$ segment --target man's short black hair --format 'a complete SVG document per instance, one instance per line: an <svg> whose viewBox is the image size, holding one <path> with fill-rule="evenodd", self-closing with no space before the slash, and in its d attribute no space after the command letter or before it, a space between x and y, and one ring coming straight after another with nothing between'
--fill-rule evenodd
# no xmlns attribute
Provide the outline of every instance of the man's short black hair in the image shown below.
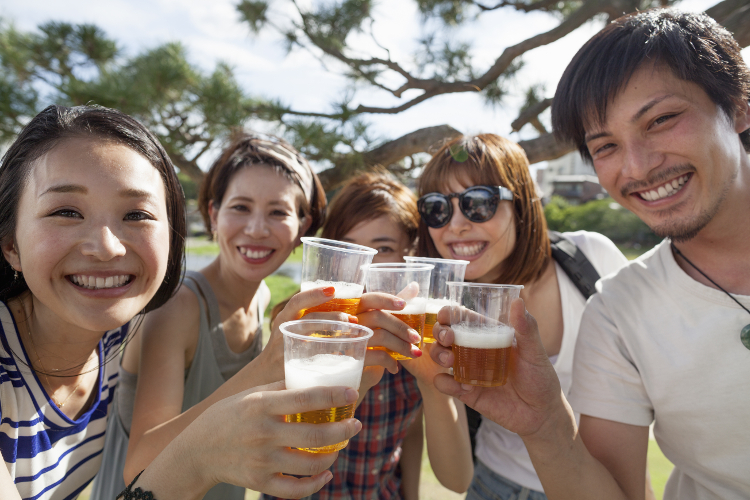
<svg viewBox="0 0 750 500"><path fill-rule="evenodd" d="M742 57L739 45L729 32L705 14L686 13L675 9L653 9L620 17L594 36L580 49L566 69L558 85L552 107L552 122L558 140L575 143L584 159L592 161L585 142L585 127L587 123L604 124L608 103L621 91L635 71L645 64L662 64L669 68L678 78L699 85L714 103L730 117L734 117L740 103L750 101L750 72ZM750 129L739 134L745 149L750 153Z"/></svg>

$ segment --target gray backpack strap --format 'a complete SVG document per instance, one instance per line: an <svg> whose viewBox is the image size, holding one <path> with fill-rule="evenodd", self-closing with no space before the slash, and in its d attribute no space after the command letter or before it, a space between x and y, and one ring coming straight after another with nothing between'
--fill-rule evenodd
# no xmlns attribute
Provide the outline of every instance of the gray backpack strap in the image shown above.
<svg viewBox="0 0 750 500"><path fill-rule="evenodd" d="M582 251L576 246L574 242L564 237L561 233L554 231L549 231L552 256L581 293L587 299L596 292L595 283L599 280L600 276L594 267Z"/></svg>

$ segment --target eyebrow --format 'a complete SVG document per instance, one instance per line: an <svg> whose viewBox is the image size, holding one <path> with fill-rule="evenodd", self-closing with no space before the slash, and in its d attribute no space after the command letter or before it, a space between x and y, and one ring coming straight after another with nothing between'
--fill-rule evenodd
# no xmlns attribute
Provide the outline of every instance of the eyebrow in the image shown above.
<svg viewBox="0 0 750 500"><path fill-rule="evenodd" d="M44 191L41 195L44 195L50 193L67 193L88 194L89 191L87 187L81 185L71 184L62 184L53 186ZM128 198L153 198L153 193L149 191L132 188L128 188L119 192L120 196Z"/></svg>
<svg viewBox="0 0 750 500"><path fill-rule="evenodd" d="M656 98L646 104L638 111L634 114L630 121L632 124L638 120L646 113L652 108L659 103L673 96L672 94L669 94ZM609 131L604 131L589 136L587 135L584 140L585 144L589 142L596 139L612 135Z"/></svg>
<svg viewBox="0 0 750 500"><path fill-rule="evenodd" d="M386 236L380 236L382 237L375 238L369 241L372 243L389 242L397 243L396 239ZM354 240L350 238L342 238L342 241L350 242L354 242Z"/></svg>

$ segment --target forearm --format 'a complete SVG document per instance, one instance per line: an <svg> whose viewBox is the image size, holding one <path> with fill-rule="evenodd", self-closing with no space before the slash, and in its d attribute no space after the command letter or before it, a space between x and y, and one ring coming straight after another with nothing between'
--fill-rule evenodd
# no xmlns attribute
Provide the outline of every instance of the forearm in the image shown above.
<svg viewBox="0 0 750 500"><path fill-rule="evenodd" d="M425 432L428 455L432 469L440 483L447 488L460 493L467 490L473 475L473 463L465 410L463 403L439 392L434 387L420 384L424 407Z"/></svg>
<svg viewBox="0 0 750 500"><path fill-rule="evenodd" d="M543 427L532 436L524 436L523 439L537 473L549 500L574 498L582 500L607 498L613 500L629 500L608 470L594 457L589 453L580 436L572 410L561 395L562 403L557 413L548 418Z"/></svg>
<svg viewBox="0 0 750 500"><path fill-rule="evenodd" d="M399 463L401 470L401 492L404 500L419 500L419 487L424 441L423 412L420 410L407 432L402 444L402 451Z"/></svg>
<svg viewBox="0 0 750 500"><path fill-rule="evenodd" d="M128 450L124 476L127 485L138 472L145 469L170 443L206 410L217 402L254 387L265 385L276 380L269 380L277 375L273 369L269 369L261 355L247 365L236 375L216 389L211 395L183 413L144 431L138 431L135 421ZM159 419L150 419L146 416L146 421Z"/></svg>

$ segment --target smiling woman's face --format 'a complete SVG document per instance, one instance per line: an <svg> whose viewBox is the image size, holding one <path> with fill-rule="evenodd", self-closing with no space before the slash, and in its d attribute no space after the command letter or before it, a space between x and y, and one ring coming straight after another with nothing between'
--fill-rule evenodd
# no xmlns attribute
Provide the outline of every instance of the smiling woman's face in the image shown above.
<svg viewBox="0 0 750 500"><path fill-rule="evenodd" d="M465 280L470 281L492 283L500 274L503 262L512 252L516 242L516 233L512 202L501 200L493 217L488 222L476 223L468 220L459 209L458 199L452 198L453 215L449 223L440 228L429 228L429 233L437 250L442 258L468 260ZM473 185L454 177L449 180L445 190L440 191L444 194L460 193Z"/></svg>
<svg viewBox="0 0 750 500"><path fill-rule="evenodd" d="M373 257L373 263L386 263L403 262L403 257L409 255L411 250L408 236L404 230L387 216L383 215L374 219L364 221L357 225L344 236L342 240L376 249L378 253Z"/></svg>
<svg viewBox="0 0 750 500"><path fill-rule="evenodd" d="M33 164L19 202L15 241L3 243L4 258L22 274L35 299L35 313L47 315L64 323L92 331L104 331L124 325L144 308L162 284L167 269L170 235L164 184L158 171L148 160L127 146L97 138L70 138L63 141Z"/></svg>

